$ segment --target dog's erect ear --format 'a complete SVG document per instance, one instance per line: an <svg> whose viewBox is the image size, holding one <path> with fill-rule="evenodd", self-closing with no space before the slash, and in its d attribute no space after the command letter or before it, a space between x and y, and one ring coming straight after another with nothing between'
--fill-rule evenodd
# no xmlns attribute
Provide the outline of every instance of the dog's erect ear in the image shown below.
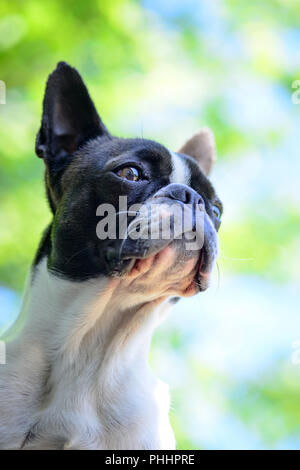
<svg viewBox="0 0 300 470"><path fill-rule="evenodd" d="M56 167L57 169L61 168L70 155L74 152L84 143L90 139L103 135L109 135L107 130L97 113L96 109L78 72L74 68L63 62L59 62L55 71L48 78L43 105L43 113L41 127L36 140L36 152L39 157L44 158L47 165Z"/></svg>
<svg viewBox="0 0 300 470"><path fill-rule="evenodd" d="M177 153L182 153L193 157L199 164L202 170L207 177L210 173L213 165L216 160L216 149L214 136L210 128L203 128L200 132L196 134L187 141L180 149Z"/></svg>

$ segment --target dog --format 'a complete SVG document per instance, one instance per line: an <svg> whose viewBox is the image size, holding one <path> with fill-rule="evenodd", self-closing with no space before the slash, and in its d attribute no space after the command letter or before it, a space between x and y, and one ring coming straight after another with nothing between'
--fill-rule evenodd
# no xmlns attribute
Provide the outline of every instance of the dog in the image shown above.
<svg viewBox="0 0 300 470"><path fill-rule="evenodd" d="M217 232L221 224L222 204L208 178L215 159L215 145L212 132L207 127L188 140L178 152L172 152L159 143L141 138L127 139L112 136L101 120L79 73L65 62L60 62L48 79L44 99L41 126L36 139L36 154L44 161L46 191L53 218L44 233L30 272L29 283L22 308L26 315L24 327L16 339L7 344L7 362L0 367L0 449L131 449L176 449L176 444L169 420L169 394L167 386L153 375L147 361L153 330L163 320L174 303L181 297L192 296L206 289L218 254ZM175 229L174 218L170 218L171 229L169 237L129 237L129 230L139 225L140 232L146 233L143 221L151 222L161 235L161 217L174 215L172 203L182 208L190 206L188 218L193 223L190 229L181 228L181 239ZM104 217L103 205L126 215L126 236L98 237ZM190 247L192 236L201 232L196 226L198 220L202 221L202 245ZM125 210L119 211L119 196L126 197ZM127 209L138 204L146 208L152 211Z"/></svg>

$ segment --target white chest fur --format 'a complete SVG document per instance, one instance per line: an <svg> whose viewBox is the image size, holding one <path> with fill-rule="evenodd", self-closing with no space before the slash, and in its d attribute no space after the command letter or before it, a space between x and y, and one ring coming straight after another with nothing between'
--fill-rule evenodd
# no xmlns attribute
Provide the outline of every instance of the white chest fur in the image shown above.
<svg viewBox="0 0 300 470"><path fill-rule="evenodd" d="M6 366L0 366L0 448L19 448L27 435L24 448L162 449L170 449L175 447L174 437L168 420L169 398L167 386L154 377L148 365L147 359L153 330L165 314L167 305L164 301L160 305L155 301L137 299L136 295L124 295L122 281L104 279L81 282L72 282L58 278L48 273L45 258L36 269L27 304L28 314L26 325L20 337L9 345Z"/></svg>

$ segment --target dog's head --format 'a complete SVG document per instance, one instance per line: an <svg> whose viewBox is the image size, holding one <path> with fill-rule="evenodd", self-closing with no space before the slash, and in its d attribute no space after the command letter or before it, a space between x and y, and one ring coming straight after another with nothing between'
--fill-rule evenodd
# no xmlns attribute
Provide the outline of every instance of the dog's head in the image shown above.
<svg viewBox="0 0 300 470"><path fill-rule="evenodd" d="M65 63L59 63L56 70L49 77L45 94L42 122L36 143L36 154L44 160L46 168L45 178L48 198L53 214L53 221L49 230L47 243L48 267L53 273L75 280L83 280L100 276L119 276L135 280L137 289L156 289L160 294L175 295L191 295L205 289L217 255L217 232L219 228L222 206L208 177L215 157L214 137L208 128L193 136L176 154L152 140L116 138L112 136L102 122L80 76L76 70Z"/></svg>

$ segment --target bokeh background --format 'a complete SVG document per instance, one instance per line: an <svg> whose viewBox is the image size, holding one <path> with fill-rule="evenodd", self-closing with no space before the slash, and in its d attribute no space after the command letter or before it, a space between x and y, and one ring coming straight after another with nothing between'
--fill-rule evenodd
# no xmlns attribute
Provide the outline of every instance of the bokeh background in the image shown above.
<svg viewBox="0 0 300 470"><path fill-rule="evenodd" d="M60 59L67 61L79 69L104 121L112 132L120 136L142 136L155 139L174 150L203 125L209 125L215 133L219 159L212 177L225 208L220 237L221 249L219 267L210 290L194 298L180 301L155 336L150 359L156 374L171 385L172 395L171 417L180 449L279 449L300 448L300 236L300 163L299 152L300 106L292 103L292 82L300 78L300 4L298 0L243 1L239 0L100 0L96 1L58 0L2 0L0 4L0 77L7 85L6 104L0 107L0 334L16 319L26 275L43 229L50 219L42 182L43 164L34 154L34 140L39 124L45 80Z"/></svg>

